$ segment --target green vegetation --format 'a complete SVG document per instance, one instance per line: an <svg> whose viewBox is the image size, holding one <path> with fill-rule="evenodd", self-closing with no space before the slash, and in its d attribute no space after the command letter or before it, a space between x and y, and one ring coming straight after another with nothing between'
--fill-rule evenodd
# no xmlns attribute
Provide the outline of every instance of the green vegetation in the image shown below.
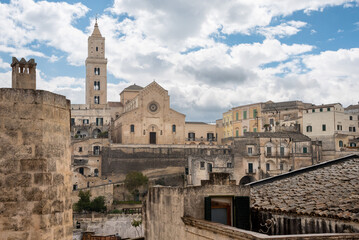
<svg viewBox="0 0 359 240"><path fill-rule="evenodd" d="M100 133L96 136L99 138L108 138L108 131L105 131Z"/></svg>
<svg viewBox="0 0 359 240"><path fill-rule="evenodd" d="M125 204L142 204L142 202L140 201L128 200L130 201L122 201L114 200L113 203L114 205Z"/></svg>
<svg viewBox="0 0 359 240"><path fill-rule="evenodd" d="M105 202L105 198L104 196L100 196L95 198L91 201L90 200L91 195L90 191L80 191L78 195L80 199L79 200L78 202L74 204L73 210L77 212L93 212L91 211L100 212L105 212L107 208L106 209Z"/></svg>
<svg viewBox="0 0 359 240"><path fill-rule="evenodd" d="M114 209L108 213L115 214L122 214L122 210L117 209Z"/></svg>
<svg viewBox="0 0 359 240"><path fill-rule="evenodd" d="M126 175L125 184L125 188L133 195L135 199L138 197L139 193L139 189L142 185L143 186L147 185L149 179L140 172L131 172Z"/></svg>

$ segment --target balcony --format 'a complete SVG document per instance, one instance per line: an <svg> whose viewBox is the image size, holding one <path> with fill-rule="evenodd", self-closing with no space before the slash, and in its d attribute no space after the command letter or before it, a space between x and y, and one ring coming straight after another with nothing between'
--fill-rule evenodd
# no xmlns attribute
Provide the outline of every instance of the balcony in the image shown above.
<svg viewBox="0 0 359 240"><path fill-rule="evenodd" d="M184 140L189 141L204 142L204 141L209 142L215 142L217 141L215 137L213 138L187 138Z"/></svg>
<svg viewBox="0 0 359 240"><path fill-rule="evenodd" d="M76 166L87 165L88 164L88 160L86 159L74 159L73 165Z"/></svg>
<svg viewBox="0 0 359 240"><path fill-rule="evenodd" d="M247 175L255 175L256 173L256 169L246 169L245 172Z"/></svg>
<svg viewBox="0 0 359 240"><path fill-rule="evenodd" d="M93 151L88 151L88 155L91 156L98 156L103 152L99 150L95 150Z"/></svg>

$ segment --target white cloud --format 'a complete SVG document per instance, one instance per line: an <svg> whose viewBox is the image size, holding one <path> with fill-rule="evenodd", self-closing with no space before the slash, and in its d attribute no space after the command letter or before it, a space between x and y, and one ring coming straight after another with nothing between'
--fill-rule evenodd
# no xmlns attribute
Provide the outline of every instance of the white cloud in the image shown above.
<svg viewBox="0 0 359 240"><path fill-rule="evenodd" d="M67 59L70 64L77 65L83 65L86 52L86 47L84 43L87 37L84 33L72 25L77 19L83 17L89 9L81 3L77 3L72 5L64 2L49 2L43 1L35 2L31 0L14 0L7 4L0 4L0 24L1 34L0 45L4 45L11 49L15 47L17 51L12 51L12 54L23 57L30 55L34 56L45 57L45 54L39 54L35 51L31 51L27 45L36 42L58 49L67 53L68 55Z"/></svg>
<svg viewBox="0 0 359 240"><path fill-rule="evenodd" d="M297 34L301 29L302 28L307 25L307 23L300 21L288 21L290 22L280 24L280 25L268 27L262 27L257 30L257 32L267 37L268 38L272 38L276 36L277 36L281 38L288 36Z"/></svg>

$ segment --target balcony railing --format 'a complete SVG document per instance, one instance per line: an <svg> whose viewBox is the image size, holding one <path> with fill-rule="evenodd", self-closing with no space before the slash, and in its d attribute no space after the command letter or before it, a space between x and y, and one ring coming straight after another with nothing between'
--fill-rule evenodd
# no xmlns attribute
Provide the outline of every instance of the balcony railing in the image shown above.
<svg viewBox="0 0 359 240"><path fill-rule="evenodd" d="M256 169L247 169L246 168L245 173L250 175L255 174L256 174Z"/></svg>
<svg viewBox="0 0 359 240"><path fill-rule="evenodd" d="M101 154L102 151L98 150L93 150L95 151L88 151L88 154L93 156L97 156Z"/></svg>
<svg viewBox="0 0 359 240"><path fill-rule="evenodd" d="M206 141L211 142L211 141L213 142L217 141L215 137L211 138L186 138L186 141L200 141L198 142L202 141Z"/></svg>

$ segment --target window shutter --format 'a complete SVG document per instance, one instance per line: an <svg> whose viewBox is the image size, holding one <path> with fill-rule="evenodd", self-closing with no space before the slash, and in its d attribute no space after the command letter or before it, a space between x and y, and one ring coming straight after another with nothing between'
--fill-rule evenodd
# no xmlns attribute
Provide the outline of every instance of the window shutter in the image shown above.
<svg viewBox="0 0 359 240"><path fill-rule="evenodd" d="M235 225L234 226L241 229L250 230L250 198L246 196L242 196L238 197L235 197L234 200L234 219L235 219L234 223Z"/></svg>
<svg viewBox="0 0 359 240"><path fill-rule="evenodd" d="M210 221L211 221L211 197L205 197L205 220Z"/></svg>

